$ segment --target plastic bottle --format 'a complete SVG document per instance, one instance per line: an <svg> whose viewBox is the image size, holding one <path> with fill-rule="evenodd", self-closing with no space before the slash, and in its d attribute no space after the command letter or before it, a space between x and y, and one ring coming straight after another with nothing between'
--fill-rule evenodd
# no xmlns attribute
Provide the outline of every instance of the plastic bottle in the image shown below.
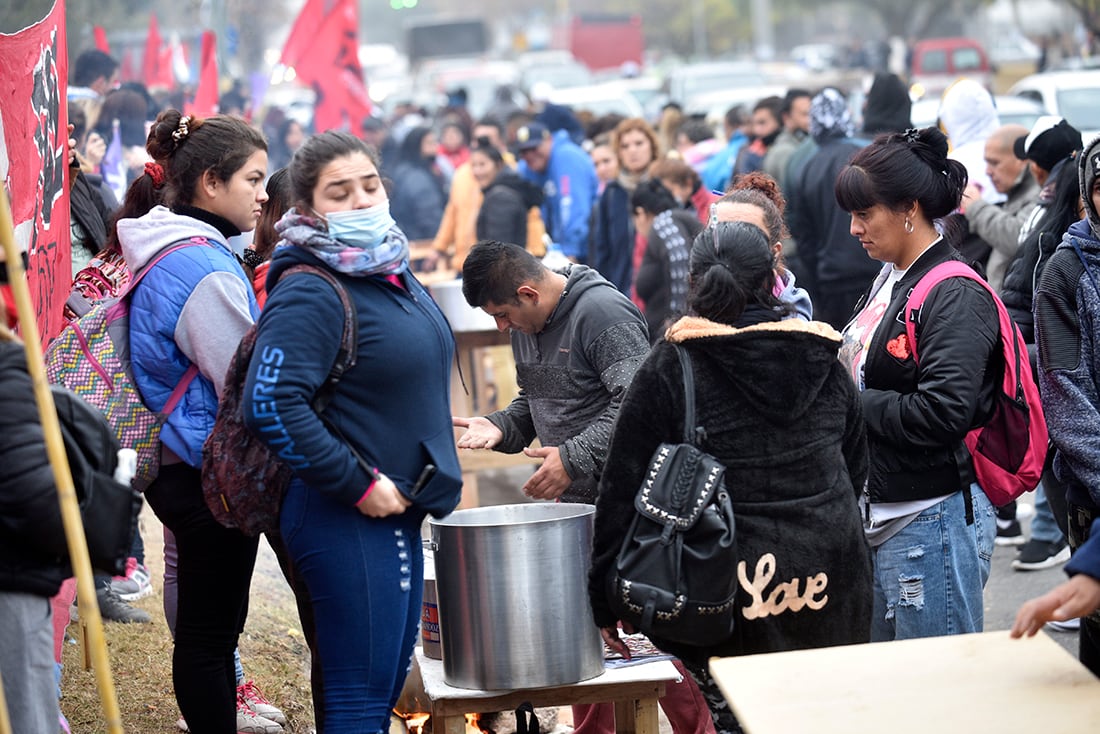
<svg viewBox="0 0 1100 734"><path fill-rule="evenodd" d="M121 484L130 485L133 478L136 473L137 454L135 450L128 448L122 448L117 453L117 463L114 475L114 479Z"/></svg>

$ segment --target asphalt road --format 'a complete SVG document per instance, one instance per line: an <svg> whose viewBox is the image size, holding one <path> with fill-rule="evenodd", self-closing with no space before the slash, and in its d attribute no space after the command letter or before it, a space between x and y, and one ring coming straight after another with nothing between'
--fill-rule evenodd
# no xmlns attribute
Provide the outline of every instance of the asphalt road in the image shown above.
<svg viewBox="0 0 1100 734"><path fill-rule="evenodd" d="M985 631L1010 629L1020 606L1028 599L1041 595L1066 579L1062 566L1039 571L1022 572L1013 570L1010 563L1016 558L1018 547L998 546L995 551L990 578L985 589ZM480 504L487 505L527 502L519 488L532 471L531 466L479 472ZM1048 627L1045 631L1076 658L1078 648L1077 633L1052 631ZM1024 505L1033 505L1032 495L1027 494L1018 503ZM1021 519L1026 535L1029 529L1030 519Z"/></svg>

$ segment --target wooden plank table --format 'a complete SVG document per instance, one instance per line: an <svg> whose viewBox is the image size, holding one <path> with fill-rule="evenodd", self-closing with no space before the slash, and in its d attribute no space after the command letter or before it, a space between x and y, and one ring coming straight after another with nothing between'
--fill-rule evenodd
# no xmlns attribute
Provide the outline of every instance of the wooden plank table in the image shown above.
<svg viewBox="0 0 1100 734"><path fill-rule="evenodd" d="M615 702L616 731L628 734L659 734L658 701L665 694L667 682L679 680L680 674L670 661L662 660L607 670L595 678L565 686L505 691L487 691L452 687L445 683L442 661L426 657L421 648L416 648L415 658L433 721L433 731L437 734L465 734L465 714L510 711L525 703L537 707Z"/></svg>
<svg viewBox="0 0 1100 734"><path fill-rule="evenodd" d="M972 732L1071 734L1100 731L1100 681L1045 633L1029 639L1011 640L1006 631L726 658L712 658L710 670L747 734L783 734L813 731L817 734Z"/></svg>

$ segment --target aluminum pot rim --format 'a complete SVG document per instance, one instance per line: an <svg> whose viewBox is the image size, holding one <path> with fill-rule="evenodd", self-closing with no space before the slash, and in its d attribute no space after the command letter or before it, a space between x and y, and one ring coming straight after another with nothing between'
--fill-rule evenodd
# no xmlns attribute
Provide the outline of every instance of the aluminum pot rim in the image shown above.
<svg viewBox="0 0 1100 734"><path fill-rule="evenodd" d="M579 519L595 514L596 506L583 503L545 503L524 503L496 505L458 510L442 518L429 518L430 527L453 528L484 528L530 526ZM494 515L515 508L557 508L561 512L552 516L517 520L505 522L499 519L478 521L474 514Z"/></svg>

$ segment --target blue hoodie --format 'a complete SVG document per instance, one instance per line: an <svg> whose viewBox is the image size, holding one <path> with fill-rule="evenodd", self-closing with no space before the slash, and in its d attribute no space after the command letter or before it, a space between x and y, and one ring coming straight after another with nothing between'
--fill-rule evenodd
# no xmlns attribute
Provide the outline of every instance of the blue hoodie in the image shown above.
<svg viewBox="0 0 1100 734"><path fill-rule="evenodd" d="M455 341L446 320L425 289L409 272L400 277L408 290L400 289L381 276L356 277L337 274L353 302L357 320L357 361L341 378L321 421L310 402L325 381L335 361L343 333L344 310L334 289L318 275L296 274L279 283L283 271L298 263L321 264L300 246L284 246L275 251L268 278L269 297L262 312L242 402L245 422L309 486L351 507L361 499L373 479L348 448L345 439L364 460L390 478L403 493L409 491L427 462L438 467L434 481L462 484L450 411L450 373ZM330 432L327 424L336 428L344 440Z"/></svg>
<svg viewBox="0 0 1100 734"><path fill-rule="evenodd" d="M568 131L560 130L553 135L553 144L546 169L543 173L531 170L524 161L519 164L518 171L524 178L542 187L545 195L542 211L547 232L565 255L582 264L587 259L589 236L589 222L592 208L597 198L598 182L593 164L588 154L571 140Z"/></svg>

